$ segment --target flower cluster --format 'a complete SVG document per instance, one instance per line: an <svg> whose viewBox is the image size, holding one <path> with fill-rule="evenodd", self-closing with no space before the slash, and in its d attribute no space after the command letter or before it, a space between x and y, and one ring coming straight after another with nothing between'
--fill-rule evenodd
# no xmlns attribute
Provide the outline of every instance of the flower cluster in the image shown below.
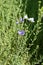
<svg viewBox="0 0 43 65"><path fill-rule="evenodd" d="M23 23L25 19L31 22L35 22L34 19L35 18L28 18L28 16L26 15L22 18L21 16L20 21L20 23ZM18 33L20 35L24 35L25 33L25 31L23 30L19 30ZM16 24L19 24L18 20L17 22L16 20Z"/></svg>
<svg viewBox="0 0 43 65"><path fill-rule="evenodd" d="M31 22L35 22L34 19L35 18L28 18L27 14L26 16L25 14L24 19L26 19Z"/></svg>

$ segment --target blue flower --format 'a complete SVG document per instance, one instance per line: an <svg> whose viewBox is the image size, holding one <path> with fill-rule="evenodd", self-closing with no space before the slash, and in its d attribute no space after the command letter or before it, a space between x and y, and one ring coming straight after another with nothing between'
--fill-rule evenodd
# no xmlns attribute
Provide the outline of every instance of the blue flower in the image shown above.
<svg viewBox="0 0 43 65"><path fill-rule="evenodd" d="M25 31L23 30L19 31L18 32L19 35L24 35L25 33Z"/></svg>
<svg viewBox="0 0 43 65"><path fill-rule="evenodd" d="M20 23L18 22L17 20L16 24Z"/></svg>
<svg viewBox="0 0 43 65"><path fill-rule="evenodd" d="M24 22L24 19L22 18L20 18L20 22Z"/></svg>

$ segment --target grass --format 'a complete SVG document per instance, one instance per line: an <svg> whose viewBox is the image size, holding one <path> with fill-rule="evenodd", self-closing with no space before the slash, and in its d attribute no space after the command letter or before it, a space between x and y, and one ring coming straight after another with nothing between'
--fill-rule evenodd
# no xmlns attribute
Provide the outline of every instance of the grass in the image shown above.
<svg viewBox="0 0 43 65"><path fill-rule="evenodd" d="M42 1L34 0L30 1L32 0L25 0L27 1L23 0L18 1L20 0L2 0L4 1L0 0L0 65L43 65L43 0ZM34 24L33 22L29 22L28 20L24 20L23 24L22 22L21 24L20 21L20 17L24 17L27 13L28 18L29 18L33 17L35 20ZM25 31L25 35L20 35L18 34L18 30L24 30ZM20 23L19 24L16 24L16 21Z"/></svg>

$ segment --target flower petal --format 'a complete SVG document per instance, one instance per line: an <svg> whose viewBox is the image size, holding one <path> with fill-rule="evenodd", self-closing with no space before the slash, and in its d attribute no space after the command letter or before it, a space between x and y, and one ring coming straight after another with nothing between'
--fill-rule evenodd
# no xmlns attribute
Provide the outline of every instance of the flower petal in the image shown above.
<svg viewBox="0 0 43 65"><path fill-rule="evenodd" d="M25 14L24 19L28 19L28 16L26 15Z"/></svg>
<svg viewBox="0 0 43 65"><path fill-rule="evenodd" d="M29 21L34 22L35 22L34 19L35 18L28 18Z"/></svg>

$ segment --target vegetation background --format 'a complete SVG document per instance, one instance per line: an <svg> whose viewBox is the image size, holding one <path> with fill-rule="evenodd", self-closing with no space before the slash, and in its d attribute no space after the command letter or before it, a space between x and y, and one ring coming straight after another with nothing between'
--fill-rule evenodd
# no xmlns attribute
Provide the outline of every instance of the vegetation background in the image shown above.
<svg viewBox="0 0 43 65"><path fill-rule="evenodd" d="M43 65L43 0L0 0L0 65ZM24 23L16 24L16 20L17 21L21 22L19 21L20 17L24 17L25 14L27 14L29 18L34 17L35 21L34 23L32 22L27 21L29 20L24 20ZM19 31L17 30L22 30L22 29L26 31L24 32L26 32L24 36L22 36L17 33Z"/></svg>

